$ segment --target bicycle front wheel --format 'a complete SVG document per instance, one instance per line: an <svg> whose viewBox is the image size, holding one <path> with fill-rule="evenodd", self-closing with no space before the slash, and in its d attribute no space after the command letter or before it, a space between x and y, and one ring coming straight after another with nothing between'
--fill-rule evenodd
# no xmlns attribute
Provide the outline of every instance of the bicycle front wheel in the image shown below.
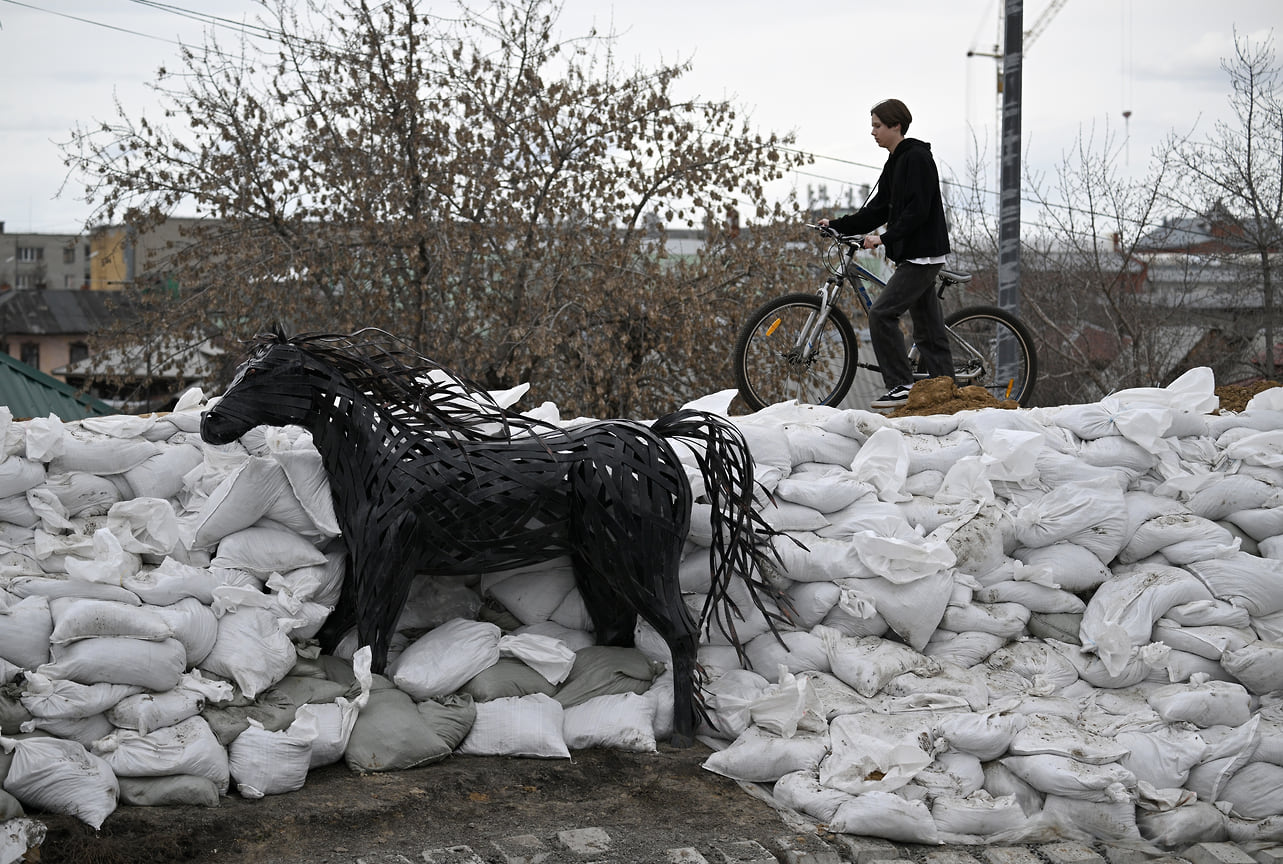
<svg viewBox="0 0 1283 864"><path fill-rule="evenodd" d="M733 367L740 396L754 412L786 400L819 405L837 405L850 388L856 372L858 340L850 321L840 309L831 306L823 326L813 335L810 346L799 344L804 332L820 310L819 298L814 294L796 293L772 300L754 312L741 328L734 351Z"/></svg>
<svg viewBox="0 0 1283 864"><path fill-rule="evenodd" d="M1014 400L1026 408L1032 398L1037 375L1037 359L1032 335L1024 323L1003 308L989 306L978 306L960 309L945 318L951 332L950 346L955 366L955 378L958 386L979 385L1001 400Z"/></svg>

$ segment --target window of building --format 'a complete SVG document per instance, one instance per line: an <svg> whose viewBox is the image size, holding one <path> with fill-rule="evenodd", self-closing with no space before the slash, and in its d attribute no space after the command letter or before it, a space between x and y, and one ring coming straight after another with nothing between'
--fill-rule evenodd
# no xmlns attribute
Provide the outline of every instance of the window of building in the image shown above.
<svg viewBox="0 0 1283 864"><path fill-rule="evenodd" d="M28 274L17 274L15 277L15 288L23 290L35 290L37 283L36 275L27 273Z"/></svg>
<svg viewBox="0 0 1283 864"><path fill-rule="evenodd" d="M18 247L18 260L24 262L33 262L43 260L43 247Z"/></svg>
<svg viewBox="0 0 1283 864"><path fill-rule="evenodd" d="M76 249L74 244L63 247L63 264L74 264L76 256Z"/></svg>
<svg viewBox="0 0 1283 864"><path fill-rule="evenodd" d="M24 342L21 347L21 351L20 360L30 366L37 369L39 368L40 355L39 344L32 342Z"/></svg>
<svg viewBox="0 0 1283 864"><path fill-rule="evenodd" d="M73 342L68 345L69 355L69 363L73 364L86 359L89 355L89 349L87 344L83 342Z"/></svg>

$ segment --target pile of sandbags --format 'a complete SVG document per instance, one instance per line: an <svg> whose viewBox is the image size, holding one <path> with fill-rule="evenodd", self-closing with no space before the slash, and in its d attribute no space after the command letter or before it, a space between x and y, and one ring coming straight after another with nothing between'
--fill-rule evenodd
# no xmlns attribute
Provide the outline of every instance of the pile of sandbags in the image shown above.
<svg viewBox="0 0 1283 864"><path fill-rule="evenodd" d="M1200 840L1279 840L1283 797L1283 665L1283 431L1283 405L1263 394L1242 414L1217 416L1210 372L1198 369L1166 388L1124 391L1094 405L911 418L789 404L735 419L753 450L762 516L779 531L769 578L778 592L771 604L792 623L775 631L744 593L735 630L749 663L715 625L702 642L710 771L771 786L777 801L839 831L912 842L1011 842L1072 835L1176 847ZM197 435L202 397L194 392L171 415L14 423L0 413L0 768L0 820L23 816L23 808L73 814L98 826L119 802L215 804L223 793L254 797L300 788L310 767L342 761L356 771L400 770L459 753L560 757L591 745L649 752L672 731L672 681L665 644L642 623L634 649L596 647L568 558L518 570L415 582L382 676L369 674L369 656L352 635L329 657L312 640L336 600L346 559L318 454L300 430L259 429L226 447L205 446ZM680 575L690 608L698 615L708 591L708 506L698 501ZM725 411L728 394L695 406Z"/></svg>
<svg viewBox="0 0 1283 864"><path fill-rule="evenodd" d="M776 800L838 830L916 843L1034 841L1067 836L1175 848L1206 840L1277 841L1283 838L1283 537L1283 399L1270 390L1241 414L1219 416L1209 370L1195 370L1165 389L1124 390L1098 404L891 420L863 412L781 404L743 420L770 503L763 512L796 543L781 542L780 584L798 628L779 639L764 631L747 644L753 670L740 669L730 650L711 643L700 652L705 667L726 670L711 686L717 728L732 742L707 760L706 768L738 779L772 784Z"/></svg>

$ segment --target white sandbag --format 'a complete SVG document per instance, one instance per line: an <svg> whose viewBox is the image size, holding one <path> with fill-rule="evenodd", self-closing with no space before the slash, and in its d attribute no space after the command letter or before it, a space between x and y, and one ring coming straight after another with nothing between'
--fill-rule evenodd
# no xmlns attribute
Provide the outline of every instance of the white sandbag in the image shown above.
<svg viewBox="0 0 1283 864"><path fill-rule="evenodd" d="M1197 843L1217 843L1226 841L1229 836L1226 816L1210 802L1196 801L1169 810L1153 811L1138 810L1136 816L1137 827L1142 837L1160 847L1168 849L1186 849Z"/></svg>
<svg viewBox="0 0 1283 864"><path fill-rule="evenodd" d="M969 754L983 761L990 761L1004 754L1010 746L1013 738L1029 721L1025 715L999 710L983 710L981 711L951 712L942 713L937 722L936 731L952 750Z"/></svg>
<svg viewBox="0 0 1283 864"><path fill-rule="evenodd" d="M815 771L828 750L828 734L806 734L784 737L772 734L752 725L745 732L738 736L731 745L710 755L702 764L705 769L734 779L749 782L774 782L787 773L798 771Z"/></svg>
<svg viewBox="0 0 1283 864"><path fill-rule="evenodd" d="M110 478L82 472L72 472L64 474L51 473L40 488L53 494L59 501L68 518L85 518L103 515L116 503L122 499L120 491Z"/></svg>
<svg viewBox="0 0 1283 864"><path fill-rule="evenodd" d="M212 650L217 641L219 626L218 619L213 609L193 597L186 597L173 604L147 607L153 612L172 630L175 638L184 645L187 668L196 667L203 662Z"/></svg>
<svg viewBox="0 0 1283 864"><path fill-rule="evenodd" d="M1126 514L1122 490L1115 482L1105 479L1098 479L1064 483L1054 486L1046 495L1023 507L1014 516L1015 537L1021 545L1033 548L1048 546L1068 539L1111 518L1120 519L1125 526Z"/></svg>
<svg viewBox="0 0 1283 864"><path fill-rule="evenodd" d="M158 452L137 465L126 470L123 475L136 497L165 499L176 498L183 489L183 476L201 464L203 458L200 446L192 443L175 443L170 446L162 446Z"/></svg>
<svg viewBox="0 0 1283 864"><path fill-rule="evenodd" d="M921 802L908 800L893 793L871 791L856 796L842 803L828 825L829 830L908 843L935 845L942 843L934 820L928 807Z"/></svg>
<svg viewBox="0 0 1283 864"><path fill-rule="evenodd" d="M1163 724L1155 727L1118 731L1116 742L1127 749L1127 753L1118 761L1140 780L1160 789L1184 787L1192 768L1203 761L1208 749L1207 743L1197 732L1182 725Z"/></svg>
<svg viewBox="0 0 1283 864"><path fill-rule="evenodd" d="M820 823L829 823L836 813L839 806L852 797L847 793L825 787L820 782L816 770L790 772L780 777L772 787L772 795L777 805L808 815Z"/></svg>
<svg viewBox="0 0 1283 864"><path fill-rule="evenodd" d="M205 720L199 716L192 716L174 725L154 730L146 734L124 729L118 730L93 743L93 752L100 757L120 776L165 776L175 774L189 774L204 777L215 783L221 794L227 791L229 784L228 755Z"/></svg>
<svg viewBox="0 0 1283 864"><path fill-rule="evenodd" d="M564 710L559 702L544 693L518 697L506 697L476 704L476 719L467 735L459 745L458 752L467 755L505 755L538 758L570 758L562 731Z"/></svg>
<svg viewBox="0 0 1283 864"><path fill-rule="evenodd" d="M453 694L469 680L498 661L501 632L497 626L488 622L454 619L427 633L411 644L388 668L388 674L397 686L418 701Z"/></svg>
<svg viewBox="0 0 1283 864"><path fill-rule="evenodd" d="M98 528L93 535L93 560L84 560L76 558L68 558L66 562L67 572L72 579L109 585L123 585L124 581L140 569L141 559L138 554L125 550L116 536L108 528Z"/></svg>
<svg viewBox="0 0 1283 864"><path fill-rule="evenodd" d="M958 700L972 710L981 710L988 706L989 698L988 688L983 676L980 672L945 659L938 659L916 671L910 671L894 677L883 687L882 694L920 704L937 697L953 702Z"/></svg>
<svg viewBox="0 0 1283 864"><path fill-rule="evenodd" d="M188 597L194 598L206 606L213 603L213 588L227 584L231 574L241 572L223 569L217 571L184 563L168 555L160 564L152 568L144 568L125 578L123 586L133 592L146 603L158 606L166 606Z"/></svg>
<svg viewBox="0 0 1283 864"><path fill-rule="evenodd" d="M1217 472L1215 480L1190 496L1186 503L1189 510L1196 515L1211 520L1220 520L1237 511L1268 506L1269 499L1277 492L1277 487L1260 479L1244 474L1228 474Z"/></svg>
<svg viewBox="0 0 1283 864"><path fill-rule="evenodd" d="M1041 689L1056 692L1078 681L1078 671L1064 651L1042 641L1025 640L1011 643L995 651L985 661L992 669L1014 671Z"/></svg>
<svg viewBox="0 0 1283 864"><path fill-rule="evenodd" d="M1039 821L1055 830L1053 836L1058 839L1066 836L1085 839L1092 838L1107 841L1124 841L1141 842L1142 838L1136 823L1136 808L1130 800L1095 801L1064 795L1050 794L1045 797Z"/></svg>
<svg viewBox="0 0 1283 864"><path fill-rule="evenodd" d="M498 642L499 656L517 658L539 673L551 684L559 684L566 680L574 666L575 652L564 642L553 637L528 632L523 634L503 635Z"/></svg>
<svg viewBox="0 0 1283 864"><path fill-rule="evenodd" d="M69 428L70 432L64 439L61 452L49 461L50 472L57 474L78 471L99 475L121 474L138 465L160 452L160 447L155 443L144 440L125 440L113 437L91 435L74 426Z"/></svg>
<svg viewBox="0 0 1283 864"><path fill-rule="evenodd" d="M119 787L114 773L106 763L77 742L53 738L33 738L20 739L0 738L0 750L13 756L3 782L3 789L29 807L78 818L96 830L117 806Z"/></svg>
<svg viewBox="0 0 1283 864"><path fill-rule="evenodd" d="M823 537L809 532L802 532L795 536L798 544L781 539L772 543L780 559L779 565L782 575L796 582L832 582L855 575L872 576L872 572L860 559L854 544L849 536L840 539Z"/></svg>
<svg viewBox="0 0 1283 864"><path fill-rule="evenodd" d="M1201 728L1212 726L1240 726L1251 718L1251 696L1241 684L1218 681L1202 681L1196 680L1186 684L1173 684L1158 688L1148 695L1148 702L1163 719L1169 722L1188 722Z"/></svg>
<svg viewBox="0 0 1283 864"><path fill-rule="evenodd" d="M1048 754L1072 759L1078 762L1093 765L1103 765L1120 761L1127 753L1127 748L1112 739L1094 733L1078 724L1054 715L1032 714L1026 716L1026 724L1014 734L1009 751L1011 756L1028 756Z"/></svg>
<svg viewBox="0 0 1283 864"><path fill-rule="evenodd" d="M854 638L842 636L831 628L820 626L813 631L824 643L832 673L862 696L873 697L892 679L904 673L928 668L936 662L905 645L875 636Z"/></svg>
<svg viewBox="0 0 1283 864"><path fill-rule="evenodd" d="M179 687L164 693L146 693L133 695L125 698L107 711L108 718L116 727L133 730L145 735L154 730L174 725L201 712L205 704L205 697L197 692Z"/></svg>
<svg viewBox="0 0 1283 864"><path fill-rule="evenodd" d="M199 506L181 519L185 547L193 549L210 549L227 535L255 525L282 494L291 494L283 469L275 459L266 457L246 457L241 456L228 473L219 470L209 471L209 478L218 480L217 484ZM207 447L205 454L207 464L211 458L211 451Z"/></svg>
<svg viewBox="0 0 1283 864"><path fill-rule="evenodd" d="M1227 522L1258 542L1283 533L1283 506L1275 506L1242 510L1228 515L1223 521Z"/></svg>
<svg viewBox="0 0 1283 864"><path fill-rule="evenodd" d="M50 638L51 643L62 645L86 638L102 636L124 637L152 641L162 641L175 635L169 625L150 608L113 601L69 598L58 598L49 603L54 625Z"/></svg>
<svg viewBox="0 0 1283 864"><path fill-rule="evenodd" d="M1185 567L1203 582L1215 597L1228 600L1246 609L1254 616L1264 616L1283 610L1283 561L1254 556L1240 551L1235 555L1189 564Z"/></svg>
<svg viewBox="0 0 1283 864"><path fill-rule="evenodd" d="M908 496L903 490L908 470L908 453L903 434L893 427L883 427L872 434L863 444L850 464L853 474L873 486L879 499L891 503L906 500Z"/></svg>
<svg viewBox="0 0 1283 864"><path fill-rule="evenodd" d="M808 507L823 514L831 513L842 509L873 492L873 487L858 478L845 467L804 465L779 482L775 490L775 495L783 500Z"/></svg>
<svg viewBox="0 0 1283 864"><path fill-rule="evenodd" d="M1232 815L1242 819L1262 819L1283 814L1283 767L1268 763L1254 761L1237 770L1220 789L1219 800L1230 802Z"/></svg>
<svg viewBox="0 0 1283 864"><path fill-rule="evenodd" d="M41 485L47 480L46 468L39 460L27 459L16 456L6 456L0 459L0 498L7 498L22 495L29 490Z"/></svg>
<svg viewBox="0 0 1283 864"><path fill-rule="evenodd" d="M1223 600L1213 599L1182 604L1172 607L1163 618L1179 626L1221 626L1235 628L1249 628L1253 624L1250 614L1244 609Z"/></svg>
<svg viewBox="0 0 1283 864"><path fill-rule="evenodd" d="M1088 602L1080 626L1080 639L1083 649L1096 652L1109 670L1116 672L1129 660L1134 649L1149 642L1156 621L1177 604L1212 599L1205 585L1187 571L1180 568L1139 564L1131 567L1114 569L1114 577L1099 587Z"/></svg>
<svg viewBox="0 0 1283 864"><path fill-rule="evenodd" d="M1079 761L1068 756L1046 753L1035 755L1010 755L1000 759L1001 764L1034 788L1049 796L1061 796L1099 803L1118 802L1131 802L1129 789L1135 789L1136 776L1117 763L1091 764Z"/></svg>
<svg viewBox="0 0 1283 864"><path fill-rule="evenodd" d="M334 509L328 474L325 469L320 454L311 442L310 434L301 435L294 447L286 451L278 451L274 455L283 470L294 500L311 523L311 527L301 526L299 530L309 534L314 532L323 537L338 536L341 532ZM278 521L288 521L285 512L287 497L282 495L277 504L268 514Z"/></svg>
<svg viewBox="0 0 1283 864"><path fill-rule="evenodd" d="M1076 614L1084 611L1086 604L1080 597L1062 589L1024 580L1005 580L984 586L974 594L976 602L989 603L1014 603L1025 607L1032 613L1043 613L1047 614L1066 613Z"/></svg>
<svg viewBox="0 0 1283 864"><path fill-rule="evenodd" d="M750 725L752 704L771 686L766 678L756 672L737 668L731 668L706 683L703 688L706 713L716 735L731 740L737 739Z"/></svg>
<svg viewBox="0 0 1283 864"><path fill-rule="evenodd" d="M986 792L980 791L964 797L941 796L934 799L931 805L931 815L941 836L984 838L992 835L1018 831L1027 819L1015 796L1010 795L996 798Z"/></svg>
<svg viewBox="0 0 1283 864"><path fill-rule="evenodd" d="M249 728L240 733L228 747L228 764L230 775L242 797L255 799L270 795L296 791L304 786L311 759L311 747L316 731L306 727L296 727L274 732L265 730L261 724L251 718Z"/></svg>
<svg viewBox="0 0 1283 864"><path fill-rule="evenodd" d="M66 678L83 684L110 683L136 685L152 691L166 691L176 686L186 666L186 654L182 643L172 638L156 641L114 637L93 637L51 647L52 662L36 670L52 678Z"/></svg>
<svg viewBox="0 0 1283 864"><path fill-rule="evenodd" d="M811 680L805 676L794 676L785 669L779 668L776 680L750 704L749 715L752 724L766 733L782 737L792 737L800 731L814 733L827 732L826 709L819 699Z"/></svg>
<svg viewBox="0 0 1283 864"><path fill-rule="evenodd" d="M34 669L49 661L50 653L49 642L53 627L49 598L43 596L30 596L13 601L0 598L0 656L17 667Z"/></svg>
<svg viewBox="0 0 1283 864"><path fill-rule="evenodd" d="M1266 642L1257 640L1238 648L1228 648L1220 659L1221 665L1253 694L1262 694L1283 690L1283 643L1275 641Z"/></svg>
<svg viewBox="0 0 1283 864"><path fill-rule="evenodd" d="M1121 468L1138 476L1154 467L1159 462L1159 456L1143 446L1120 436L1107 437L1082 441L1077 451L1086 464L1102 467Z"/></svg>
<svg viewBox="0 0 1283 864"><path fill-rule="evenodd" d="M1236 651L1259 641L1250 627L1230 627L1217 625L1199 626L1179 625L1164 616L1156 621L1151 637L1153 641L1162 642L1175 650L1186 651L1211 660L1220 661L1226 651Z"/></svg>
<svg viewBox="0 0 1283 864"><path fill-rule="evenodd" d="M778 672L781 667L793 674L813 670L826 672L830 670L827 648L818 635L800 630L782 631L777 635L769 632L756 636L744 648L752 668L774 683L778 682Z"/></svg>
<svg viewBox="0 0 1283 864"><path fill-rule="evenodd" d="M632 752L650 753L657 752L655 732L655 706L646 695L625 693L597 696L563 710L563 737L568 750L574 750L601 747Z"/></svg>
<svg viewBox="0 0 1283 864"><path fill-rule="evenodd" d="M956 632L976 631L995 634L1010 639L1015 638L1023 634L1031 613L1027 607L1013 603L968 603L964 605L950 605L946 608L940 624L942 628Z"/></svg>
<svg viewBox="0 0 1283 864"><path fill-rule="evenodd" d="M916 794L920 789L928 800L944 797L960 798L982 791L984 782L983 770L979 759L970 754L947 750L937 754L932 763L916 774L910 787L906 787L905 794Z"/></svg>
<svg viewBox="0 0 1283 864"><path fill-rule="evenodd" d="M1136 562L1162 550L1169 545L1193 541L1201 542L1212 546L1229 544L1233 538L1226 529L1212 520L1190 513L1174 513L1157 516L1136 527L1130 538L1119 554L1119 561L1125 564Z"/></svg>
<svg viewBox="0 0 1283 864"><path fill-rule="evenodd" d="M858 441L834 431L830 431L813 423L785 423L782 427L788 447L791 464L795 466L806 463L819 463L842 466L850 466L862 447Z"/></svg>
<svg viewBox="0 0 1283 864"><path fill-rule="evenodd" d="M1066 540L1039 548L1020 547L1013 551L1012 556L1027 566L1046 570L1054 584L1058 587L1073 593L1087 592L1096 588L1111 577L1111 572L1095 553L1080 545Z"/></svg>
<svg viewBox="0 0 1283 864"><path fill-rule="evenodd" d="M231 568L247 570L265 577L272 572L283 572L302 567L325 565L326 557L313 543L296 533L280 528L264 525L254 525L228 534L218 541L216 554L211 561L211 567Z"/></svg>
<svg viewBox="0 0 1283 864"><path fill-rule="evenodd" d="M122 700L140 692L141 687L112 683L84 684L65 679L53 678L38 672L29 672L25 675L19 699L24 708L32 717L54 719L82 719L106 712Z"/></svg>
<svg viewBox="0 0 1283 864"><path fill-rule="evenodd" d="M244 696L251 699L286 676L297 661L297 651L276 616L266 609L247 607L226 613L218 620L218 634L213 647L199 665L202 669L234 681Z"/></svg>
<svg viewBox="0 0 1283 864"><path fill-rule="evenodd" d="M892 792L908 784L918 772L931 764L941 742L935 740L931 717L914 714L884 715L866 714L844 714L833 718L830 724L830 753L820 762L819 779L826 786L859 796L872 791Z"/></svg>
<svg viewBox="0 0 1283 864"><path fill-rule="evenodd" d="M937 629L921 652L924 656L934 659L947 659L968 668L983 663L996 650L1002 647L1007 641L1007 637L980 631L957 633L944 629Z"/></svg>
<svg viewBox="0 0 1283 864"><path fill-rule="evenodd" d="M524 624L530 624L550 620L575 586L573 567L559 559L519 570L487 575L482 584L482 593L492 597Z"/></svg>

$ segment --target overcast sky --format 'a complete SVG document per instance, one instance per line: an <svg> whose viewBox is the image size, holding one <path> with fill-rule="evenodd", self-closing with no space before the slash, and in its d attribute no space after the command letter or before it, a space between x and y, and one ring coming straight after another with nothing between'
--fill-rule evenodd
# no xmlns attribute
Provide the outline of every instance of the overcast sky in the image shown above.
<svg viewBox="0 0 1283 864"><path fill-rule="evenodd" d="M564 35L580 34L592 24L619 32L619 56L645 64L690 59L694 69L677 84L678 95L734 99L762 130L797 133L797 146L820 158L787 184L805 199L807 186L872 183L885 157L869 137L868 107L891 95L906 101L915 117L910 134L932 143L943 175L964 179L977 143L993 163L998 104L995 60L967 52L992 53L999 40L999 0L837 0L813 3L744 0L565 0L560 24ZM1283 3L1271 0L1066 0L1026 48L1023 85L1024 159L1033 169L1051 172L1080 134L1100 139L1112 132L1130 171L1142 171L1150 154L1172 131L1200 133L1229 118L1227 77L1219 64L1232 54L1234 33L1260 40L1283 29ZM114 117L113 99L134 113L156 114L149 83L162 63L175 69L179 41L198 44L207 24L178 13L187 8L237 21L253 21L257 6L249 0L178 0L165 4L124 0L0 0L0 218L8 232L76 233L90 215L75 177L59 195L66 174L60 148L75 127ZM1050 0L1026 0L1024 29L1038 25ZM445 3L423 0L420 9L445 9Z"/></svg>

